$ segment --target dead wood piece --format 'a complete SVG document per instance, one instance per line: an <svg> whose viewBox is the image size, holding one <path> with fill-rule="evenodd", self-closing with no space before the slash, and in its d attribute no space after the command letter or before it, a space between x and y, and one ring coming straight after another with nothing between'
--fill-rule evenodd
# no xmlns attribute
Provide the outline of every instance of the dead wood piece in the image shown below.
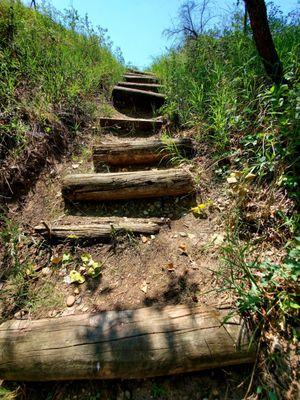
<svg viewBox="0 0 300 400"><path fill-rule="evenodd" d="M155 234L159 231L159 225L150 221L145 222L135 221L132 219L117 222L105 223L78 224L74 225L69 224L63 225L51 225L51 235L49 235L49 231L43 226L36 226L35 231L45 236L58 239L106 239L121 231L125 231L137 234L144 234L148 235Z"/></svg>
<svg viewBox="0 0 300 400"><path fill-rule="evenodd" d="M131 74L125 74L123 77L124 80L128 82L143 83L158 83L158 79L155 76L151 75L147 75L135 74L137 75Z"/></svg>
<svg viewBox="0 0 300 400"><path fill-rule="evenodd" d="M194 189L192 177L188 172L180 169L169 169L167 170L156 170L132 172L88 174L80 174L68 175L63 179L62 186L62 193L64 198L73 201L80 201L93 200L97 201L118 200L123 200L137 198L146 198L168 196L177 196L192 193Z"/></svg>
<svg viewBox="0 0 300 400"><path fill-rule="evenodd" d="M220 310L202 306L190 307L181 304L161 309L154 307L121 311L109 311L96 314L75 315L53 319L29 320L11 320L0 325L0 379L17 381L39 381L97 379L136 379L182 373L254 362L255 356L254 346L250 347L249 333L245 325L236 315L223 324L230 310Z"/></svg>
<svg viewBox="0 0 300 400"><path fill-rule="evenodd" d="M143 140L129 141L118 143L103 143L93 147L93 157L94 165L96 172L103 164L116 165L152 164L169 160L175 156L190 157L193 152L193 147L192 140L188 138L175 138L167 141L157 140Z"/></svg>
<svg viewBox="0 0 300 400"><path fill-rule="evenodd" d="M147 91L158 92L163 89L163 85L157 84L140 83L126 82L118 82L118 86L126 87L129 88L142 90Z"/></svg>

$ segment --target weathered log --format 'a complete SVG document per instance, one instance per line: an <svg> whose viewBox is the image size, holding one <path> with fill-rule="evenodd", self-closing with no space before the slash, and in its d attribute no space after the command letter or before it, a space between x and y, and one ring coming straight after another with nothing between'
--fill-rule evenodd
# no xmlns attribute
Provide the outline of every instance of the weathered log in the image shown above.
<svg viewBox="0 0 300 400"><path fill-rule="evenodd" d="M94 219L94 221L89 223L84 221L76 224L69 224L39 225L34 228L36 232L44 236L57 239L107 239L111 237L116 233L127 231L136 234L142 234L147 235L156 234L160 228L158 224L150 220L144 219L125 218L121 219L110 219L98 218L100 220Z"/></svg>
<svg viewBox="0 0 300 400"><path fill-rule="evenodd" d="M0 378L6 380L27 381L76 380L83 379L134 379L168 375L253 362L255 357L254 348L249 349L249 338L247 329L237 316L233 317L225 325L223 322L229 311L199 306L193 308L182 305L160 308L155 307L124 311L109 311L96 314L75 315L61 318L34 320L16 320L8 321L0 325Z"/></svg>
<svg viewBox="0 0 300 400"><path fill-rule="evenodd" d="M160 93L149 91L135 89L119 86L115 86L112 93L113 102L116 107L123 108L133 107L137 110L146 110L151 111L160 108L164 104L165 100L165 95Z"/></svg>
<svg viewBox="0 0 300 400"><path fill-rule="evenodd" d="M109 128L113 130L121 132L123 131L131 133L141 132L154 133L158 132L162 127L163 123L163 119L146 119L124 118L112 118L104 117L100 119L100 126L105 128Z"/></svg>
<svg viewBox="0 0 300 400"><path fill-rule="evenodd" d="M193 181L189 173L179 169L170 169L168 170L162 170L140 171L132 172L88 174L79 174L69 175L64 178L62 184L62 193L64 198L75 201L98 200L102 201L109 200L116 200L153 197L174 196L191 193L193 192Z"/></svg>
<svg viewBox="0 0 300 400"><path fill-rule="evenodd" d="M98 170L103 164L116 165L126 165L141 164L146 165L168 160L175 155L179 155L185 157L190 157L193 150L192 140L189 138L175 138L167 141L161 140L140 140L117 143L113 142L105 143L93 147L93 158L95 170Z"/></svg>
<svg viewBox="0 0 300 400"><path fill-rule="evenodd" d="M163 87L163 85L157 84L140 83L126 82L118 82L118 86L126 87L129 88L142 90L155 92L159 92Z"/></svg>
<svg viewBox="0 0 300 400"><path fill-rule="evenodd" d="M124 74L123 76L124 80L128 82L143 83L157 83L158 81L158 80L154 75L150 75L138 74L134 75L129 73L130 74Z"/></svg>
<svg viewBox="0 0 300 400"><path fill-rule="evenodd" d="M126 71L126 74L129 75L135 75L150 76L157 77L151 72L145 72L133 69L130 69Z"/></svg>

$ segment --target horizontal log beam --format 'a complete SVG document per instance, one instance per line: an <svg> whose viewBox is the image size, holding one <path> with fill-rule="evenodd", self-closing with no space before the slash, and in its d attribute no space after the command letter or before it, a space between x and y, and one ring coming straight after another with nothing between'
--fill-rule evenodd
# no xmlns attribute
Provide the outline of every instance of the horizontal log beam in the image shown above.
<svg viewBox="0 0 300 400"><path fill-rule="evenodd" d="M0 325L0 379L19 381L42 381L92 379L137 379L182 373L253 362L255 357L254 348L249 348L249 333L240 319L236 316L223 324L224 319L230 310L221 310L200 306L192 308L182 305L160 308L154 307L123 311L109 311L96 314L75 315L61 318L34 320L11 320Z"/></svg>
<svg viewBox="0 0 300 400"><path fill-rule="evenodd" d="M35 227L35 232L47 237L64 240L67 239L102 239L104 240L112 237L116 233L124 231L130 232L136 234L140 234L149 235L158 233L160 228L159 224L146 219L124 219L126 218L118 220L105 222L96 221L88 223L86 222L74 224L64 224L40 225Z"/></svg>
<svg viewBox="0 0 300 400"><path fill-rule="evenodd" d="M163 85L155 84L140 83L124 82L118 82L118 86L126 87L129 88L142 90L155 92L159 92L163 87Z"/></svg>
<svg viewBox="0 0 300 400"><path fill-rule="evenodd" d="M128 82L143 83L158 83L158 79L154 76L153 75L135 74L137 75L132 74L128 73L130 74L125 74L123 77L124 80Z"/></svg>
<svg viewBox="0 0 300 400"><path fill-rule="evenodd" d="M123 118L106 118L102 117L104 118L100 118L100 126L104 128L108 128L117 131L121 132L123 131L131 133L141 132L150 133L154 133L159 132L162 127L163 123L163 119L145 119Z"/></svg>
<svg viewBox="0 0 300 400"><path fill-rule="evenodd" d="M188 138L173 138L175 139L161 140L140 140L123 142L117 143L113 142L105 143L93 147L93 160L96 172L104 164L112 165L116 166L121 165L129 165L140 164L144 165L149 164L153 164L158 162L170 160L173 156L189 157L192 155L193 149L192 139Z"/></svg>
<svg viewBox="0 0 300 400"><path fill-rule="evenodd" d="M122 200L138 198L145 198L169 196L175 196L192 193L194 189L192 177L188 172L178 169L172 169L168 170L157 170L130 172L112 173L81 174L67 175L62 182L62 193L64 198L74 201L80 201L93 200L97 201L118 200Z"/></svg>

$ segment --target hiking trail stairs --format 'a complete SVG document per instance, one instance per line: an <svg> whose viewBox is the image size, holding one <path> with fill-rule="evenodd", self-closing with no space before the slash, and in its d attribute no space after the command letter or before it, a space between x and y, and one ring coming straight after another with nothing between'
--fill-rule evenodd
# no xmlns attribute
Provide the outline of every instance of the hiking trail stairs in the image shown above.
<svg viewBox="0 0 300 400"><path fill-rule="evenodd" d="M255 345L250 346L250 333L244 321L234 313L224 322L231 310L202 306L175 305L162 308L151 307L124 311L109 311L93 314L74 315L55 319L25 320L11 320L0 324L0 378L17 381L44 381L74 379L133 379L160 376L253 362L255 357ZM93 148L94 172L89 174L76 174L64 176L62 183L62 193L66 202L112 202L122 199L131 199L186 195L193 194L194 186L192 176L186 169L178 168L143 170L143 165L161 166L171 157L168 148L175 146L177 154L187 158L193 156L193 141L187 138L130 140L126 139L122 142L103 142ZM120 117L101 118L100 123L103 129L134 136L141 133L146 136L159 133L163 125L162 117L143 118L143 112L156 112L164 104L165 96L160 92L164 89L153 74L128 70L113 91L113 102L116 107L141 111L142 117ZM62 222L58 224L36 226L36 231L49 239L70 240L90 239L103 240L109 238L112 232L126 230L136 234L152 235L158 232L164 221L159 218L83 218L77 225ZM103 164L114 167L134 165L140 169L130 172L99 172Z"/></svg>

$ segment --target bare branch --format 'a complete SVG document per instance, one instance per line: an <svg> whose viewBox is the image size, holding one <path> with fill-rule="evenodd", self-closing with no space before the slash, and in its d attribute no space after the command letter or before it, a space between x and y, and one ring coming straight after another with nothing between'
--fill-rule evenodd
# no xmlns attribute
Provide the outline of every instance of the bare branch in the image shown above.
<svg viewBox="0 0 300 400"><path fill-rule="evenodd" d="M209 6L212 0L202 0L198 2L194 0L187 0L181 6L178 13L178 20L177 25L173 23L173 27L169 29L166 29L163 33L169 38L173 36L183 36L184 40L189 38L196 39L201 35L204 34L206 28L209 22L215 17L210 14Z"/></svg>

